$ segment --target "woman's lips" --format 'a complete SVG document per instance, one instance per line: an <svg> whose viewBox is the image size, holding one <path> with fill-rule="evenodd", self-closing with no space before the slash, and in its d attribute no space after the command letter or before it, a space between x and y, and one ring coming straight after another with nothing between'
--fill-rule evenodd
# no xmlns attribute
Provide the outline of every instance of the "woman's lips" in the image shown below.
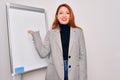
<svg viewBox="0 0 120 80"><path fill-rule="evenodd" d="M67 18L62 18L61 20L63 21L67 21Z"/></svg>

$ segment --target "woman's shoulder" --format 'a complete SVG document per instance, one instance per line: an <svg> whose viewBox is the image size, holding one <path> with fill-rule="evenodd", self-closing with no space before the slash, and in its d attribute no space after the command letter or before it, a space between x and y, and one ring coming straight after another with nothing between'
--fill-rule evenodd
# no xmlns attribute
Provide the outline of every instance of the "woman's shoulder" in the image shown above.
<svg viewBox="0 0 120 80"><path fill-rule="evenodd" d="M48 30L48 33L52 33L56 31L54 30Z"/></svg>
<svg viewBox="0 0 120 80"><path fill-rule="evenodd" d="M84 30L80 27L77 27L75 28L72 29L78 32L82 32Z"/></svg>
<svg viewBox="0 0 120 80"><path fill-rule="evenodd" d="M47 31L47 35L51 35L55 33L56 32L58 32L58 30L54 29L49 30Z"/></svg>
<svg viewBox="0 0 120 80"><path fill-rule="evenodd" d="M59 30L57 29L50 29L48 32L50 33L59 32Z"/></svg>

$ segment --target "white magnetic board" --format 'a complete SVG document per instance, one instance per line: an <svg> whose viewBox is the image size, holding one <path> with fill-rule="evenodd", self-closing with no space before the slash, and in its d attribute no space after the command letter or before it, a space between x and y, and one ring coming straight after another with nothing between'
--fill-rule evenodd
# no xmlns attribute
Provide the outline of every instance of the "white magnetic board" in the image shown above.
<svg viewBox="0 0 120 80"><path fill-rule="evenodd" d="M18 74L22 73L39 69L45 67L47 67L47 62L48 58L43 59L41 58L40 57L35 48L32 40L32 36L26 32L31 29L34 30L40 30L40 33L42 40L43 41L47 31L46 18L45 14L45 10L40 8L38 8L22 5L10 3L11 4L7 4L7 13L8 29L8 33L10 49L10 57L11 69L12 75Z"/></svg>

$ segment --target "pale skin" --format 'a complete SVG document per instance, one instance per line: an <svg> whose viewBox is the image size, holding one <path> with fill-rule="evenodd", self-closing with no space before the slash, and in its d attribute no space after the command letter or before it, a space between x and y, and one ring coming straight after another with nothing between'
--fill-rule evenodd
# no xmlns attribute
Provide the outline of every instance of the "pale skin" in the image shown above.
<svg viewBox="0 0 120 80"><path fill-rule="evenodd" d="M58 21L62 24L68 24L69 22L70 17L70 13L68 9L66 7L62 6L59 10L57 16ZM28 33L33 34L31 33L35 31L31 30L28 30Z"/></svg>

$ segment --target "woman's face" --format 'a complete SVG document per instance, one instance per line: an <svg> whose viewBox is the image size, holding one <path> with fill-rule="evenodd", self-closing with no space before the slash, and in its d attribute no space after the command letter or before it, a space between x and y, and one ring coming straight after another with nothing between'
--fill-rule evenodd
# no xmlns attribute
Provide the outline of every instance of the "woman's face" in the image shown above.
<svg viewBox="0 0 120 80"><path fill-rule="evenodd" d="M60 8L58 12L57 17L58 21L62 24L68 24L69 22L70 17L70 13L68 9L67 8L63 6L63 7Z"/></svg>

